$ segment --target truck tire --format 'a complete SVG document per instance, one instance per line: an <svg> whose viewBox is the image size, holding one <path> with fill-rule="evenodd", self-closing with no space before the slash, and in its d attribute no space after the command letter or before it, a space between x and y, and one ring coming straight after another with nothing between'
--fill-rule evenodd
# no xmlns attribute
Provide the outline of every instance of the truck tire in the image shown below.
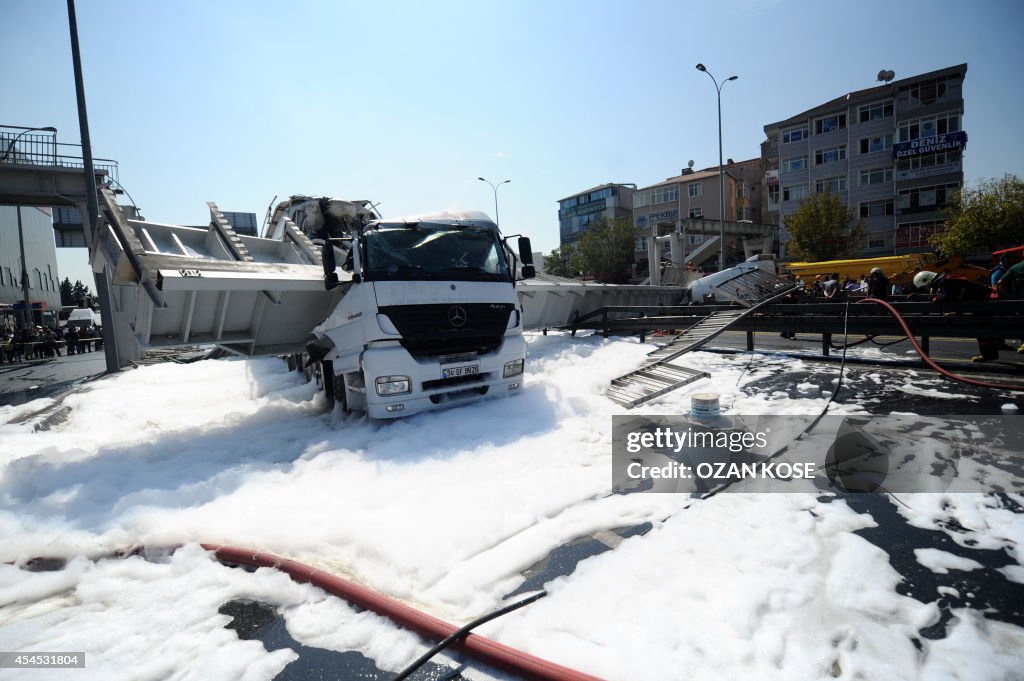
<svg viewBox="0 0 1024 681"><path fill-rule="evenodd" d="M322 388L329 407L333 409L336 400L335 393L335 384L333 368L333 362L329 360L324 360L318 363L318 366L322 380Z"/></svg>
<svg viewBox="0 0 1024 681"><path fill-rule="evenodd" d="M345 413L349 412L347 401L346 389L344 376L335 374L333 370L333 362L329 360L323 360L319 365L324 394L330 409L333 409L336 405L340 407L342 412Z"/></svg>
<svg viewBox="0 0 1024 681"><path fill-rule="evenodd" d="M333 375L334 395L335 404L338 405L343 413L348 413L350 410L348 404L344 375Z"/></svg>

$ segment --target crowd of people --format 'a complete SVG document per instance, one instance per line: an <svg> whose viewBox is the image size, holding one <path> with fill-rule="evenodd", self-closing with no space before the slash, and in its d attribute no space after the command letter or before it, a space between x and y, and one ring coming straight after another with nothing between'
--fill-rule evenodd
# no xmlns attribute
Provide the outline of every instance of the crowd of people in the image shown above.
<svg viewBox="0 0 1024 681"><path fill-rule="evenodd" d="M20 330L14 330L7 328L0 329L0 363L17 363L41 359L60 357L65 350L69 356L102 349L102 331L100 327L70 326L35 326Z"/></svg>
<svg viewBox="0 0 1024 681"><path fill-rule="evenodd" d="M911 300L953 303L994 300L1024 300L1024 260L1015 263L1013 256L1005 253L990 272L988 285L957 275L927 271L918 272L910 284L892 284L879 267L873 268L868 276L861 275L858 281L846 275L841 282L839 273L816 276L808 287L798 274L793 280L798 284L797 295L806 296L819 302L844 302L850 295L887 301L898 295ZM998 358L999 351L1015 351L1024 355L1024 343L1015 348L1000 338L978 338L980 354L972 357L972 361L990 361ZM782 332L781 337L795 339L795 332ZM954 310L946 314L958 314Z"/></svg>

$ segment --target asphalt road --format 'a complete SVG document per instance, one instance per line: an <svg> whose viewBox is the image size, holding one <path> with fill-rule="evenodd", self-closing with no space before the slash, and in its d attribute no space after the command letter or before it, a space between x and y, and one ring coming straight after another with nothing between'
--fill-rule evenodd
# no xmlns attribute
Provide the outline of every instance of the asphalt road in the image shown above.
<svg viewBox="0 0 1024 681"><path fill-rule="evenodd" d="M33 360L16 364L0 364L0 406L19 405L38 398L54 396L80 383L103 374L106 368L104 351L94 351L85 354L65 355L51 359Z"/></svg>

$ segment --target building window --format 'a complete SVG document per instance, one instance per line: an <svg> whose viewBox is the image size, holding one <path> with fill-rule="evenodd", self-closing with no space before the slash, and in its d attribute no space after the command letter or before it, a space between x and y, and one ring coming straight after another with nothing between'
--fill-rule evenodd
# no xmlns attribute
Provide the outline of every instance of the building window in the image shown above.
<svg viewBox="0 0 1024 681"><path fill-rule="evenodd" d="M779 201L780 189L778 185L769 185L768 190L768 198L769 206L777 205Z"/></svg>
<svg viewBox="0 0 1024 681"><path fill-rule="evenodd" d="M947 184L903 190L897 193L896 204L901 213L934 210L946 207L951 201L955 193L959 188L959 183L949 183Z"/></svg>
<svg viewBox="0 0 1024 681"><path fill-rule="evenodd" d="M821 118L815 121L815 134L824 134L837 131L846 128L846 113L838 114Z"/></svg>
<svg viewBox="0 0 1024 681"><path fill-rule="evenodd" d="M653 190L648 190L644 191L638 191L633 193L633 207L636 208L645 206L653 203Z"/></svg>
<svg viewBox="0 0 1024 681"><path fill-rule="evenodd" d="M889 235L883 234L870 234L867 238L867 249L873 250L889 248L890 244Z"/></svg>
<svg viewBox="0 0 1024 681"><path fill-rule="evenodd" d="M879 152L887 150L891 148L893 140L893 134L889 134L864 138L860 139L859 144L860 150L860 154L865 154Z"/></svg>
<svg viewBox="0 0 1024 681"><path fill-rule="evenodd" d="M894 116L893 102L887 102L860 106L858 114L858 119L861 124L869 121Z"/></svg>
<svg viewBox="0 0 1024 681"><path fill-rule="evenodd" d="M653 203L657 204L677 201L679 197L677 185L671 185L669 186L659 187L654 190L654 198Z"/></svg>
<svg viewBox="0 0 1024 681"><path fill-rule="evenodd" d="M808 185L805 183L802 184L790 185L783 187L783 201L792 201L804 198L808 195Z"/></svg>
<svg viewBox="0 0 1024 681"><path fill-rule="evenodd" d="M647 238L639 238L635 240L635 252L647 252Z"/></svg>
<svg viewBox="0 0 1024 681"><path fill-rule="evenodd" d="M593 192L590 196L590 201L595 201L606 198L611 196L611 188L606 188L596 192Z"/></svg>
<svg viewBox="0 0 1024 681"><path fill-rule="evenodd" d="M737 182L736 185L736 198L744 198L746 194L745 187L745 182Z"/></svg>
<svg viewBox="0 0 1024 681"><path fill-rule="evenodd" d="M895 235L895 248L923 247L928 246L928 238L943 227L943 221L931 220L929 221L911 222L898 224Z"/></svg>
<svg viewBox="0 0 1024 681"><path fill-rule="evenodd" d="M696 206L698 207L691 207L689 210L689 218L702 218L703 214L702 207Z"/></svg>
<svg viewBox="0 0 1024 681"><path fill-rule="evenodd" d="M960 114L956 112L948 112L943 114L904 121L899 124L899 141L903 142L931 137L952 132L960 131Z"/></svg>
<svg viewBox="0 0 1024 681"><path fill-rule="evenodd" d="M840 145L838 146L820 149L815 152L816 165L843 160L846 159L846 145Z"/></svg>
<svg viewBox="0 0 1024 681"><path fill-rule="evenodd" d="M702 234L688 234L689 245L693 246L703 243L704 238Z"/></svg>
<svg viewBox="0 0 1024 681"><path fill-rule="evenodd" d="M900 92L908 91L910 101L910 105L926 105L931 104L946 95L949 90L950 86L955 84L960 78L958 74L954 76L945 76L901 87Z"/></svg>
<svg viewBox="0 0 1024 681"><path fill-rule="evenodd" d="M859 176L860 186L891 183L893 179L893 170L890 166L885 168L878 168L865 170L861 170Z"/></svg>
<svg viewBox="0 0 1024 681"><path fill-rule="evenodd" d="M808 136L808 130L807 126L799 126L787 129L782 132L783 143L788 143L800 141L806 139Z"/></svg>
<svg viewBox="0 0 1024 681"><path fill-rule="evenodd" d="M820 194L825 192L826 190L832 193L835 193L846 190L846 176L836 176L838 177L823 178L816 181L816 191Z"/></svg>
<svg viewBox="0 0 1024 681"><path fill-rule="evenodd" d="M568 199L562 202L562 209L574 207L577 205L577 199L575 196L574 198Z"/></svg>
<svg viewBox="0 0 1024 681"><path fill-rule="evenodd" d="M688 185L688 195L690 198L694 198L702 196L702 183L698 182L699 183L692 183Z"/></svg>
<svg viewBox="0 0 1024 681"><path fill-rule="evenodd" d="M807 155L801 155L787 158L783 160L783 172L793 172L795 171L806 170L808 166L807 163L808 159Z"/></svg>
<svg viewBox="0 0 1024 681"><path fill-rule="evenodd" d="M859 214L861 218L885 217L894 215L894 199L879 200L863 202L860 203Z"/></svg>
<svg viewBox="0 0 1024 681"><path fill-rule="evenodd" d="M897 169L902 172L916 171L925 176L929 174L940 174L944 172L958 172L957 164L962 160L962 150L949 150L902 158L897 161Z"/></svg>

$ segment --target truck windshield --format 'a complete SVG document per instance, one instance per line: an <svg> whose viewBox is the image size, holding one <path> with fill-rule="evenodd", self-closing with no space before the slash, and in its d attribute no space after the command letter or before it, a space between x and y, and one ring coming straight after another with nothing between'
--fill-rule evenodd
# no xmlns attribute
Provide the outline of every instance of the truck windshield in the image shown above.
<svg viewBox="0 0 1024 681"><path fill-rule="evenodd" d="M364 275L368 280L433 280L446 279L474 281L510 281L508 264L497 233L493 230L482 228L418 223L409 225L381 225L364 231L366 253Z"/></svg>

